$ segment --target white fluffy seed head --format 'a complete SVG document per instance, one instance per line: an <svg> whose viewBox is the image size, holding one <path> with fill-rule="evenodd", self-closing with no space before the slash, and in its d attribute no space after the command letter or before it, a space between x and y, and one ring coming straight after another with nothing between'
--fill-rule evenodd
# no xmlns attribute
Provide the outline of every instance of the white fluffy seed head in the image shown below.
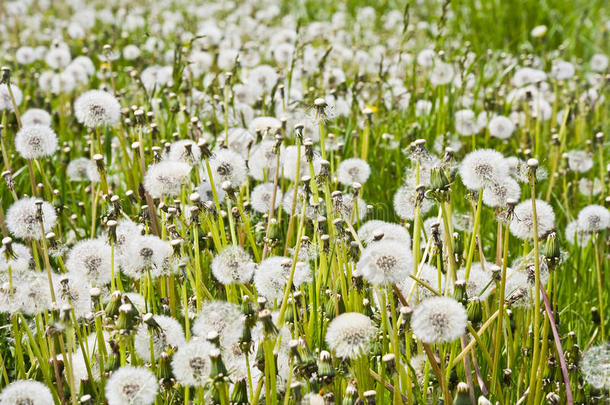
<svg viewBox="0 0 610 405"><path fill-rule="evenodd" d="M106 384L106 398L109 405L121 405L132 404L149 405L153 403L157 395L158 389L158 383L153 373L149 370L143 367L123 366L112 373Z"/></svg>
<svg viewBox="0 0 610 405"><path fill-rule="evenodd" d="M466 282L467 294L469 298L478 297L482 301L486 300L489 296L493 287L491 267L492 263L487 263L484 270L480 262L472 263L469 276L468 281L465 280L465 269L461 269L457 271L457 279L465 281Z"/></svg>
<svg viewBox="0 0 610 405"><path fill-rule="evenodd" d="M502 116L495 116L489 121L488 126L489 132L491 136L502 139L506 139L510 137L515 130L515 126L513 122L509 118Z"/></svg>
<svg viewBox="0 0 610 405"><path fill-rule="evenodd" d="M30 269L30 265L32 260L32 256L28 247L19 243L11 243L12 256L7 257L6 247L4 246L0 247L0 282L8 281L8 269L10 268L13 275L16 275L25 273ZM6 275L6 280L4 279Z"/></svg>
<svg viewBox="0 0 610 405"><path fill-rule="evenodd" d="M31 160L45 157L53 155L56 151L58 147L58 142L56 134L50 127L43 125L31 125L29 126L25 126L19 130L15 138L15 148L23 158Z"/></svg>
<svg viewBox="0 0 610 405"><path fill-rule="evenodd" d="M154 315L153 319L159 326L161 330L151 330L146 323L142 323L135 334L134 341L134 346L137 354L146 362L150 362L151 350L151 338L154 358L157 359L166 349L169 346L177 348L185 344L185 338L182 326L177 320L169 316L159 315Z"/></svg>
<svg viewBox="0 0 610 405"><path fill-rule="evenodd" d="M469 136L473 135L478 132L478 127L475 114L472 110L464 109L465 110L460 110L455 113L455 128L458 133L463 136Z"/></svg>
<svg viewBox="0 0 610 405"><path fill-rule="evenodd" d="M46 385L34 380L17 380L5 387L0 394L0 404L25 405L46 405L53 404L54 400L50 390Z"/></svg>
<svg viewBox="0 0 610 405"><path fill-rule="evenodd" d="M610 211L606 208L600 205L590 205L585 207L579 212L577 221L579 230L590 233L600 232L610 227Z"/></svg>
<svg viewBox="0 0 610 405"><path fill-rule="evenodd" d="M238 305L232 303L221 301L206 301L202 306L201 310L193 324L192 333L201 338L205 338L209 332L213 331L219 334L221 343L224 347L228 347L238 342L239 338L241 337L243 325L243 317Z"/></svg>
<svg viewBox="0 0 610 405"><path fill-rule="evenodd" d="M370 283L374 285L382 285L399 283L408 277L413 267L413 260L407 245L394 240L388 240L379 242L369 246L363 251L360 259L357 264L356 268L365 279Z"/></svg>
<svg viewBox="0 0 610 405"><path fill-rule="evenodd" d="M527 200L518 204L514 210L514 215L510 223L510 232L516 237L523 240L534 238L533 229L533 223L534 221L532 201ZM536 212L538 231L536 237L540 238L547 233L553 228L555 221L555 215L553 209L549 204L542 200L536 199Z"/></svg>
<svg viewBox="0 0 610 405"><path fill-rule="evenodd" d="M364 184L370 176L371 170L369 164L364 160L357 158L351 158L345 160L340 163L337 169L337 178L340 183L348 186L356 182L357 183Z"/></svg>
<svg viewBox="0 0 610 405"><path fill-rule="evenodd" d="M301 177L310 175L309 168L309 163L306 158L305 153L305 148L301 147L299 159L297 146L291 145L286 148L281 157L283 170L282 171L284 177L294 182L300 179ZM321 166L321 160L319 156L315 155L312 162L314 175L320 174ZM297 167L300 163L299 173L299 179L297 177Z"/></svg>
<svg viewBox="0 0 610 405"><path fill-rule="evenodd" d="M433 297L425 300L418 305L413 312L411 324L414 333L422 342L430 344L447 342L451 342L457 339L465 332L467 320L467 316L465 308L458 302L454 299L449 297Z"/></svg>
<svg viewBox="0 0 610 405"><path fill-rule="evenodd" d="M211 185L208 179L206 177L199 185L197 188L197 192L199 195L202 202L206 202L209 201L214 202L214 197ZM216 193L219 203L223 203L226 193L219 184L215 184Z"/></svg>
<svg viewBox="0 0 610 405"><path fill-rule="evenodd" d="M565 239L571 244L575 244L579 246L586 246L591 238L590 233L579 229L578 223L577 219L567 224L565 230Z"/></svg>
<svg viewBox="0 0 610 405"><path fill-rule="evenodd" d="M412 305L428 298L433 297L436 295L435 293L421 283L408 276L397 285L405 298L409 299L409 304ZM440 275L437 268L427 264L423 264L416 277L420 281L431 287L437 292L442 292L445 287L445 277L441 271ZM414 293L410 293L412 289Z"/></svg>
<svg viewBox="0 0 610 405"><path fill-rule="evenodd" d="M568 165L571 170L581 173L584 173L588 171L592 168L594 164L591 153L583 150L571 150L566 153L568 161Z"/></svg>
<svg viewBox="0 0 610 405"><path fill-rule="evenodd" d="M408 248L411 246L411 238L408 230L404 227L398 224L377 220L369 220L361 225L357 234L359 239L368 246L382 240L395 240L404 244Z"/></svg>
<svg viewBox="0 0 610 405"><path fill-rule="evenodd" d="M99 90L91 90L82 94L74 103L74 110L77 120L81 123L90 128L95 128L105 126L113 127L117 125L120 118L121 106L115 97L111 94L107 92Z"/></svg>
<svg viewBox="0 0 610 405"><path fill-rule="evenodd" d="M202 387L209 380L210 366L210 361L209 354L215 348L201 337L190 341L179 347L172 360L172 369L177 381L186 386Z"/></svg>
<svg viewBox="0 0 610 405"><path fill-rule="evenodd" d="M243 248L237 245L229 245L216 255L212 261L211 265L211 269L214 276L219 282L225 285L236 283L246 283L250 281L254 272L256 266L251 257Z"/></svg>
<svg viewBox="0 0 610 405"><path fill-rule="evenodd" d="M505 161L504 157L501 153L491 149L479 149L467 154L460 165L459 170L460 175L465 186L471 190L477 191L485 187L499 182L508 176L508 166Z"/></svg>
<svg viewBox="0 0 610 405"><path fill-rule="evenodd" d="M38 218L38 208L36 204L37 198L22 198L11 205L6 214L6 224L10 232L16 237L28 240L32 239L39 240L44 236L41 231L40 222ZM43 202L41 207L42 209L42 222L45 232L50 232L55 225L57 220L57 216L54 208L49 202Z"/></svg>
<svg viewBox="0 0 610 405"><path fill-rule="evenodd" d="M417 191L415 185L411 183L406 183L395 192L393 199L394 210L399 217L404 220L413 220L415 215L415 208L417 197ZM427 199L422 199L420 207L420 213L425 214L432 208L433 204L431 200Z"/></svg>
<svg viewBox="0 0 610 405"><path fill-rule="evenodd" d="M82 157L84 158L78 158L71 160L67 167L66 172L68 178L72 181L83 181L100 182L100 177L99 172L96 165L92 160Z"/></svg>
<svg viewBox="0 0 610 405"><path fill-rule="evenodd" d="M169 242L161 239L154 235L146 235L142 236L136 236L126 240L123 249L123 254L120 255L118 262L123 272L132 278L137 280L147 276L149 273L151 278L155 278L165 273L169 265L173 250Z"/></svg>
<svg viewBox="0 0 610 405"><path fill-rule="evenodd" d="M182 191L182 186L188 183L189 179L189 175L191 168L189 164L177 161L164 161L149 166L144 178L144 187L149 194L154 198L159 198L163 196L176 196Z"/></svg>
<svg viewBox="0 0 610 405"><path fill-rule="evenodd" d="M171 144L169 150L165 156L164 159L171 161L177 161L194 165L200 161L201 157L201 150L194 141L186 139L174 142Z"/></svg>
<svg viewBox="0 0 610 405"><path fill-rule="evenodd" d="M21 120L23 127L25 127L34 125L38 125L51 126L52 120L51 116L46 110L35 108L30 108L21 116Z"/></svg>
<svg viewBox="0 0 610 405"><path fill-rule="evenodd" d="M339 357L347 359L353 359L365 354L375 334L375 327L370 318L362 314L353 312L349 312L340 315L333 319L328 326L325 338L326 342L331 350Z"/></svg>
<svg viewBox="0 0 610 405"><path fill-rule="evenodd" d="M503 208L507 206L507 201L511 199L515 200L519 200L521 196L521 189L517 181L510 177L506 177L501 179L496 183L490 185L484 188L482 199L484 204L492 208L498 207Z"/></svg>
<svg viewBox="0 0 610 405"><path fill-rule="evenodd" d="M13 111L14 108L10 93L7 84L3 83L0 86L0 111L6 110L9 111ZM10 84L10 90L12 91L16 106L19 106L23 100L23 96L21 91L15 84Z"/></svg>
<svg viewBox="0 0 610 405"><path fill-rule="evenodd" d="M600 390L610 390L610 344L606 342L599 345L589 348L585 353L580 363L581 372L586 382L593 387Z"/></svg>
<svg viewBox="0 0 610 405"><path fill-rule="evenodd" d="M70 251L65 265L68 271L85 276L93 285L103 285L111 281L111 250L109 245L101 238L96 239L89 239L83 240L74 245Z"/></svg>
<svg viewBox="0 0 610 405"><path fill-rule="evenodd" d="M209 159L209 163L214 182L217 186L227 181L236 186L240 186L245 179L247 174L247 170L245 162L241 155L229 149L221 149L215 151L213 156Z"/></svg>
<svg viewBox="0 0 610 405"><path fill-rule="evenodd" d="M274 189L274 184L270 182L257 185L252 191L251 196L251 204L253 209L258 212L263 214L269 212L271 208ZM283 196L281 191L278 187L275 192L276 194L275 199L275 203L274 208L280 207L279 206Z"/></svg>
<svg viewBox="0 0 610 405"><path fill-rule="evenodd" d="M252 147L248 163L249 174L255 179L261 181L265 180L270 181L274 179L277 163L277 155L274 151L275 145L275 141L271 140L264 140ZM280 157L282 153L283 147L279 149Z"/></svg>
<svg viewBox="0 0 610 405"><path fill-rule="evenodd" d="M54 290L57 302L60 307L64 305L70 305L73 309L76 317L81 318L88 314L91 310L92 305L91 296L91 283L82 274L69 272L64 274L56 275L53 278Z"/></svg>

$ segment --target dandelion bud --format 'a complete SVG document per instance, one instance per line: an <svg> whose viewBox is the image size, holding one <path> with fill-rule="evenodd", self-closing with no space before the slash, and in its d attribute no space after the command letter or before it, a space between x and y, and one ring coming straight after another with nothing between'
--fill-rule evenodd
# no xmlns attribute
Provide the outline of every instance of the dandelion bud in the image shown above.
<svg viewBox="0 0 610 405"><path fill-rule="evenodd" d="M591 311L591 315L592 321L595 325L600 325L601 319L599 311L597 307L593 306L590 311Z"/></svg>
<svg viewBox="0 0 610 405"><path fill-rule="evenodd" d="M331 354L327 351L324 350L320 352L317 364L317 374L319 382L323 385L333 384L332 383L335 376L335 372L334 368L332 364L332 359Z"/></svg>
<svg viewBox="0 0 610 405"><path fill-rule="evenodd" d="M170 356L166 352L162 352L159 356L158 364L156 370L156 375L161 383L167 383L171 382L172 377L171 362Z"/></svg>
<svg viewBox="0 0 610 405"><path fill-rule="evenodd" d="M264 310L260 311L258 316L263 326L263 331L264 329L265 336L270 337L277 336L278 330L273 321L271 312L267 309L262 309Z"/></svg>
<svg viewBox="0 0 610 405"><path fill-rule="evenodd" d="M384 364L386 368L386 372L389 377L393 376L396 371L396 362L395 355L392 353L388 353L382 357L382 361Z"/></svg>
<svg viewBox="0 0 610 405"><path fill-rule="evenodd" d="M560 396L553 392L551 392L546 395L546 403L549 405L556 405L560 403Z"/></svg>
<svg viewBox="0 0 610 405"><path fill-rule="evenodd" d="M459 382L457 388L457 392L453 402L453 405L473 405L469 395L469 388L467 384L463 382Z"/></svg>
<svg viewBox="0 0 610 405"><path fill-rule="evenodd" d="M455 283L454 287L453 298L457 301L466 306L468 299L466 282L463 280L457 280Z"/></svg>
<svg viewBox="0 0 610 405"><path fill-rule="evenodd" d="M347 386L345 392L341 405L354 405L356 402L358 398L358 392L354 381L350 381Z"/></svg>
<svg viewBox="0 0 610 405"><path fill-rule="evenodd" d="M297 403L295 404L301 403L302 395L302 383L298 381L293 383L292 383L290 387L292 398L293 403Z"/></svg>
<svg viewBox="0 0 610 405"><path fill-rule="evenodd" d="M367 405L375 405L376 403L376 398L377 392L374 390L369 390L364 392L364 397Z"/></svg>
<svg viewBox="0 0 610 405"><path fill-rule="evenodd" d="M474 325L478 325L481 322L483 314L480 298L476 296L468 300L467 309L468 320Z"/></svg>
<svg viewBox="0 0 610 405"><path fill-rule="evenodd" d="M247 405L250 403L248 399L248 387L246 378L240 378L234 384L230 399L230 405Z"/></svg>
<svg viewBox="0 0 610 405"><path fill-rule="evenodd" d="M503 384L507 386L510 385L512 378L512 370L508 368L506 369L504 369L502 379Z"/></svg>
<svg viewBox="0 0 610 405"><path fill-rule="evenodd" d="M114 291L111 295L105 310L106 315L110 317L114 317L118 315L121 304L122 293L119 291Z"/></svg>
<svg viewBox="0 0 610 405"><path fill-rule="evenodd" d="M215 348L211 350L209 355L211 363L210 372L209 376L213 380L223 379L228 376L228 372L226 367L222 359L220 350Z"/></svg>
<svg viewBox="0 0 610 405"><path fill-rule="evenodd" d="M481 396L478 398L477 405L492 405L492 404L488 399L483 396Z"/></svg>
<svg viewBox="0 0 610 405"><path fill-rule="evenodd" d="M119 314L118 319L116 324L116 328L122 333L128 334L132 331L136 323L136 319L137 311L132 304L124 304L119 307Z"/></svg>

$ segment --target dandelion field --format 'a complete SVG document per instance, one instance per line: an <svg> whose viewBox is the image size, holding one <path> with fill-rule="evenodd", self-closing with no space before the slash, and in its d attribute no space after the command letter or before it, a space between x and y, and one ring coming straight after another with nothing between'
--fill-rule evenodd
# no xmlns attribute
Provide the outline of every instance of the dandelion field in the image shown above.
<svg viewBox="0 0 610 405"><path fill-rule="evenodd" d="M95 404L343 404L607 404L610 400L609 292L610 188L608 5L601 1L381 1L237 1L7 0L0 3L0 232L0 405Z"/></svg>

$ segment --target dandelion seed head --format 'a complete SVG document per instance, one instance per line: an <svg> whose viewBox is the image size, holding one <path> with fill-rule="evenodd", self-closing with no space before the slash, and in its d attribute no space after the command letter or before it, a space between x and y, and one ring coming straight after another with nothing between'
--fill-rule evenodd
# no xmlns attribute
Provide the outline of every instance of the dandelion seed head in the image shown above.
<svg viewBox="0 0 610 405"><path fill-rule="evenodd" d="M501 153L491 149L480 149L469 153L464 158L460 165L459 170L460 175L465 186L470 190L477 191L485 187L496 183L508 176L508 167L503 155Z"/></svg>
<svg viewBox="0 0 610 405"><path fill-rule="evenodd" d="M490 207L498 207L503 208L507 206L507 201L511 200L519 200L521 196L521 189L517 181L509 177L502 178L496 183L491 184L484 188L482 198L484 204Z"/></svg>
<svg viewBox="0 0 610 405"><path fill-rule="evenodd" d="M365 218L367 211L367 206L365 201L359 196L355 197L351 194L343 194L342 196L334 200L334 207L336 216L341 217L345 220L354 223Z"/></svg>
<svg viewBox="0 0 610 405"><path fill-rule="evenodd" d="M437 61L431 71L429 76L430 82L433 86L445 85L451 82L454 76L454 71L453 67L449 64L441 61Z"/></svg>
<svg viewBox="0 0 610 405"><path fill-rule="evenodd" d="M22 124L24 128L25 127L36 125L42 125L51 127L52 122L52 118L50 114L46 110L35 108L29 108L21 117Z"/></svg>
<svg viewBox="0 0 610 405"><path fill-rule="evenodd" d="M180 347L186 343L182 325L175 319L169 316L161 315L154 315L153 318L160 328L160 330L151 330L146 323L142 323L139 327L134 337L134 347L136 352L145 362L151 362L151 338L154 359L158 359L168 346L176 348Z"/></svg>
<svg viewBox="0 0 610 405"><path fill-rule="evenodd" d="M449 297L432 297L423 301L414 309L411 322L411 326L415 335L423 342L430 344L447 342L451 342L457 339L465 332L467 320L467 316L465 308L458 302L454 299Z"/></svg>
<svg viewBox="0 0 610 405"><path fill-rule="evenodd" d="M476 117L473 111L468 109L464 109L456 112L454 117L455 123L455 128L458 133L463 136L469 136L473 135L477 133L479 129L477 124Z"/></svg>
<svg viewBox="0 0 610 405"><path fill-rule="evenodd" d="M591 234L583 230L579 229L577 220L569 222L566 226L565 231L565 239L571 244L576 244L579 246L586 246L591 238Z"/></svg>
<svg viewBox="0 0 610 405"><path fill-rule="evenodd" d="M407 229L403 226L396 224L378 220L369 220L360 226L357 233L358 237L364 244L368 245L376 243L377 241L390 240L395 240L404 244L408 249L411 244L411 238ZM381 234L381 238L377 240L378 239Z"/></svg>
<svg viewBox="0 0 610 405"><path fill-rule="evenodd" d="M534 238L533 229L533 209L531 200L527 200L520 203L515 207L513 217L510 223L510 232L516 237L523 240ZM536 199L536 206L538 233L537 237L541 237L546 234L554 227L555 219L555 215L553 209L549 204L542 200Z"/></svg>
<svg viewBox="0 0 610 405"><path fill-rule="evenodd" d="M346 359L353 359L365 354L374 336L376 328L370 318L362 314L353 312L350 312L339 315L330 322L325 337L326 342L331 350L339 357Z"/></svg>
<svg viewBox="0 0 610 405"><path fill-rule="evenodd" d="M268 140L264 140L253 147L248 162L249 174L255 179L261 181L265 180L270 181L274 180L277 164L277 155L275 152L275 141ZM278 150L280 157L284 149L283 147Z"/></svg>
<svg viewBox="0 0 610 405"><path fill-rule="evenodd" d="M9 89L7 84L3 83L0 86L0 111L4 110L12 112L14 108ZM23 95L20 89L14 84L10 84L10 90L12 91L16 106L19 106L23 99Z"/></svg>
<svg viewBox="0 0 610 405"><path fill-rule="evenodd" d="M393 205L396 213L402 220L413 220L417 201L418 193L415 186L411 183L406 183L397 190L393 198ZM430 211L433 205L432 201L424 198L420 203L420 213L425 214Z"/></svg>
<svg viewBox="0 0 610 405"><path fill-rule="evenodd" d="M177 196L181 191L183 186L187 184L189 180L189 176L191 168L189 164L177 161L162 161L162 162L150 165L145 173L143 185L146 190L153 198L159 198L163 196Z"/></svg>
<svg viewBox="0 0 610 405"><path fill-rule="evenodd" d="M18 275L26 273L31 268L32 256L29 248L23 244L17 243L11 243L11 249L12 253L7 257L8 253L5 246L0 247L0 282L8 281L8 269L10 268L13 275ZM6 281L4 279L6 275Z"/></svg>
<svg viewBox="0 0 610 405"><path fill-rule="evenodd" d="M489 262L484 269L480 262L473 262L471 266L468 280L465 279L465 269L459 269L457 272L457 279L465 281L468 298L479 297L482 302L488 298L493 288L491 266L493 265Z"/></svg>
<svg viewBox="0 0 610 405"><path fill-rule="evenodd" d="M201 338L205 338L209 332L213 331L219 334L222 346L228 347L237 342L241 336L243 325L243 317L238 305L232 303L221 301L207 301L202 304L202 308L193 324L192 333Z"/></svg>
<svg viewBox="0 0 610 405"><path fill-rule="evenodd" d="M66 173L68 177L71 181L83 181L100 182L100 176L96 164L92 160L82 157L84 158L78 158L71 160L66 169Z"/></svg>
<svg viewBox="0 0 610 405"><path fill-rule="evenodd" d="M364 160L357 158L351 158L345 160L340 163L337 169L337 178L340 183L344 185L351 185L354 183L364 184L368 179L371 173L370 165Z"/></svg>
<svg viewBox="0 0 610 405"><path fill-rule="evenodd" d="M146 277L148 273L152 279L162 275L169 263L173 250L170 243L154 235L145 235L143 236L136 236L126 240L124 247L124 253L119 258L118 263L122 271L127 275L136 280Z"/></svg>
<svg viewBox="0 0 610 405"><path fill-rule="evenodd" d="M209 201L214 202L214 197L211 185L208 179L206 177L200 184L197 188L197 192L203 202ZM217 184L215 184L217 198L219 203L223 202L226 196L226 192Z"/></svg>
<svg viewBox="0 0 610 405"><path fill-rule="evenodd" d="M568 164L569 168L574 171L581 173L584 173L588 171L592 168L594 164L591 153L583 150L572 150L567 152Z"/></svg>
<svg viewBox="0 0 610 405"><path fill-rule="evenodd" d="M417 279L427 285L425 286L411 277L407 277L399 283L397 285L405 298L409 297L412 289L414 291L408 304L412 305L428 298L436 296L436 294L427 287L428 286L432 288L437 292L442 292L445 287L445 277L443 273L438 271L436 267L427 264L423 264L418 271Z"/></svg>
<svg viewBox="0 0 610 405"><path fill-rule="evenodd" d="M73 246L68 255L65 265L67 270L86 277L93 285L103 285L110 282L111 276L111 248L102 238L90 239L82 240Z"/></svg>
<svg viewBox="0 0 610 405"><path fill-rule="evenodd" d="M609 59L606 55L598 53L593 55L590 61L590 65L591 69L592 70L596 72L601 72L605 71L608 67L609 63Z"/></svg>
<svg viewBox="0 0 610 405"><path fill-rule="evenodd" d="M209 162L212 174L215 184L221 184L227 181L235 186L239 186L246 179L247 169L244 159L237 153L229 149L221 149L215 151Z"/></svg>
<svg viewBox="0 0 610 405"><path fill-rule="evenodd" d="M362 276L369 282L374 285L396 284L402 282L410 273L413 267L413 260L407 245L394 240L384 240L369 246L364 249L356 267Z"/></svg>
<svg viewBox="0 0 610 405"><path fill-rule="evenodd" d="M179 347L172 359L172 369L177 381L186 386L202 387L208 381L211 366L209 356L214 347L202 338L198 338L190 341Z"/></svg>
<svg viewBox="0 0 610 405"><path fill-rule="evenodd" d="M610 211L605 207L598 205L588 205L581 210L578 215L578 229L589 233L600 232L610 227Z"/></svg>
<svg viewBox="0 0 610 405"><path fill-rule="evenodd" d="M158 383L153 373L149 370L143 367L123 366L113 372L106 384L106 398L109 405L128 405L132 404L149 405L153 403L157 395L158 389Z"/></svg>
<svg viewBox="0 0 610 405"><path fill-rule="evenodd" d="M165 157L166 160L173 161L177 161L191 164L192 165L198 164L201 158L201 151L195 142L191 140L181 140L172 143Z"/></svg>
<svg viewBox="0 0 610 405"><path fill-rule="evenodd" d="M250 281L254 272L256 266L251 257L241 246L235 245L229 245L217 254L212 261L211 265L211 269L214 276L219 282L226 285L234 283L246 283Z"/></svg>
<svg viewBox="0 0 610 405"><path fill-rule="evenodd" d="M92 310L91 291L91 285L87 279L82 274L76 273L64 273L66 274L54 275L53 279L54 289L57 302L60 307L64 305L70 305L73 309L76 317L81 318L88 314Z"/></svg>
<svg viewBox="0 0 610 405"><path fill-rule="evenodd" d="M6 386L0 393L0 404L5 405L49 405L54 403L54 400L50 390L46 385L34 380L17 380Z"/></svg>
<svg viewBox="0 0 610 405"><path fill-rule="evenodd" d="M610 390L610 344L606 342L599 345L591 347L586 351L580 363L580 370L586 382L594 388L607 391Z"/></svg>
<svg viewBox="0 0 610 405"><path fill-rule="evenodd" d="M502 116L495 116L489 121L488 126L489 132L491 136L501 139L507 139L511 136L515 129L515 125L509 118Z"/></svg>
<svg viewBox="0 0 610 405"><path fill-rule="evenodd" d="M266 213L270 211L272 204L274 189L276 194L275 199L275 203L274 208L278 208L282 200L282 193L279 188L275 188L273 183L269 182L267 183L262 183L255 186L251 193L251 205L254 210L260 213Z"/></svg>
<svg viewBox="0 0 610 405"><path fill-rule="evenodd" d="M298 150L296 145L293 145L286 147L282 155L283 176L293 182L299 181L301 176L309 175L309 163L306 158L305 152L305 148L301 146L300 155L300 159L298 156ZM315 155L312 161L314 175L319 175L321 168L321 160L319 156ZM297 167L300 163L299 174L299 179L297 179Z"/></svg>
<svg viewBox="0 0 610 405"><path fill-rule="evenodd" d="M121 106L115 97L111 94L101 90L90 90L78 97L74 103L74 111L77 121L90 128L94 128L106 126L113 127L119 123Z"/></svg>
<svg viewBox="0 0 610 405"><path fill-rule="evenodd" d="M36 204L37 198L23 198L14 202L9 208L6 214L6 224L9 231L15 236L27 240L39 240L44 236L41 231L40 222L38 218L38 208ZM54 207L49 203L44 200L41 207L42 211L42 224L45 232L50 232L57 222L57 216Z"/></svg>
<svg viewBox="0 0 610 405"><path fill-rule="evenodd" d="M23 158L31 160L45 157L53 155L56 151L58 147L58 142L56 134L50 127L43 125L32 125L30 126L26 126L19 130L15 138L15 148Z"/></svg>

